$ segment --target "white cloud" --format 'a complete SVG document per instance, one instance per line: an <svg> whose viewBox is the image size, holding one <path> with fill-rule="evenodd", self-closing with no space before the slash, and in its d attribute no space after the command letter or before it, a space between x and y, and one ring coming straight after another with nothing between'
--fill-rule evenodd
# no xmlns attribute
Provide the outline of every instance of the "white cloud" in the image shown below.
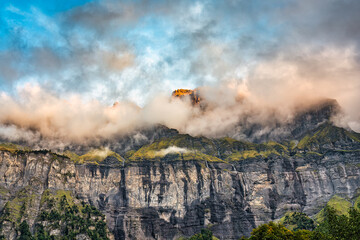
<svg viewBox="0 0 360 240"><path fill-rule="evenodd" d="M166 156L168 154L180 154L187 153L191 152L191 151L185 148L183 148L175 146L169 146L168 148L157 151L154 153L156 157L157 156Z"/></svg>

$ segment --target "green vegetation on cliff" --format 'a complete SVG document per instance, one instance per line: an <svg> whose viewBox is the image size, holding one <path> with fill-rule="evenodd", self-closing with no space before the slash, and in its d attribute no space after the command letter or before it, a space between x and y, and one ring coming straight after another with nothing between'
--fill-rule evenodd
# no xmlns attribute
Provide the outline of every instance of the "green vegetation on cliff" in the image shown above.
<svg viewBox="0 0 360 240"><path fill-rule="evenodd" d="M5 221L13 222L16 225L20 224L22 220L22 219L27 217L27 209L35 206L36 205L35 200L36 202L36 194L32 192L31 187L28 187L21 190L16 193L14 198L6 203L4 207L0 216L0 223L3 223Z"/></svg>
<svg viewBox="0 0 360 240"><path fill-rule="evenodd" d="M23 221L20 225L19 229L20 233L20 235L18 239L21 240L32 240L33 238L31 234L29 226L27 222L25 221Z"/></svg>
<svg viewBox="0 0 360 240"><path fill-rule="evenodd" d="M177 240L218 240L218 238L214 236L211 230L207 229L202 229L200 233L195 234L189 238L182 237Z"/></svg>
<svg viewBox="0 0 360 240"><path fill-rule="evenodd" d="M325 211L327 206L328 207L332 207L330 208L334 209L335 213L339 215L347 215L349 210L352 206L351 202L339 196L335 195L329 200L329 201L326 206L325 208L324 208L315 216L315 220L318 222L322 222L324 220L325 216Z"/></svg>
<svg viewBox="0 0 360 240"><path fill-rule="evenodd" d="M192 137L186 134L180 134L176 136L171 138L164 138L142 147L136 151L129 151L126 155L129 161L153 160L202 160L219 162L223 161L216 156L216 147L212 140L204 137Z"/></svg>
<svg viewBox="0 0 360 240"><path fill-rule="evenodd" d="M204 160L213 162L236 161L260 157L268 157L273 154L278 156L288 153L287 147L281 144L271 141L266 143L258 144L242 141L238 141L228 137L216 140L212 140L204 137L195 137L185 134L180 134L170 138L164 138L142 147L138 151L131 150L126 153L126 158L131 161L154 160Z"/></svg>
<svg viewBox="0 0 360 240"><path fill-rule="evenodd" d="M100 163L108 157L113 157L119 161L120 162L124 161L124 160L119 154L112 151L106 148L102 148L98 149L94 149L82 155L77 155L76 153L69 151L65 151L64 154L66 156L75 163L80 164L88 163L93 164L98 164Z"/></svg>
<svg viewBox="0 0 360 240"><path fill-rule="evenodd" d="M268 157L273 154L278 155L288 154L287 147L279 143L272 141L265 143L257 144L244 141L239 141L227 137L217 140L216 139L217 148L220 156L227 161L235 161L247 159L251 158L264 157Z"/></svg>
<svg viewBox="0 0 360 240"><path fill-rule="evenodd" d="M178 134L171 137L162 138L136 149L131 149L124 154L124 158L117 153L108 148L101 148L93 149L82 155L79 155L74 152L66 151L62 154L77 164L99 164L109 157L118 160L118 162L130 161L163 160L193 160L215 162L228 162L282 156L296 156L300 158L313 157L322 158L327 151L350 152L354 152L359 151L360 138L360 134L337 127L328 122L319 126L313 131L308 133L299 140L291 140L281 143L270 141L263 143L253 143L245 141L240 141L227 137L216 139L211 139L204 137L194 137L187 134ZM28 148L13 144L8 143L4 143L0 145L0 151L7 151L12 153L25 152L33 153L41 152L53 154L56 157L60 156L47 150L34 151Z"/></svg>
<svg viewBox="0 0 360 240"><path fill-rule="evenodd" d="M341 146L347 145L350 143L360 143L360 134L352 131L348 131L343 128L337 127L329 123L326 123L319 126L317 130L313 133L310 133L304 136L299 142L296 147L302 150L320 150L320 148L332 148L336 149L341 145L338 143L342 142Z"/></svg>
<svg viewBox="0 0 360 240"><path fill-rule="evenodd" d="M35 199L39 197L28 189L24 189L17 193L16 198L6 203L0 217L0 227L6 222L13 224L17 230L18 238L21 239L59 239L57 240L73 239L82 234L91 239L108 239L107 235L108 231L106 226L105 217L101 212L94 207L78 200L73 197L71 191L59 190L45 190L41 196L41 199ZM35 220L34 225L35 229L33 237L29 231L28 220ZM33 207L40 210L38 215L33 215L35 211L32 211Z"/></svg>
<svg viewBox="0 0 360 240"><path fill-rule="evenodd" d="M240 238L243 240L247 239L252 240L308 240L312 239L311 236L311 231L305 230L300 230L294 231L287 229L283 224L271 222L270 223L261 225L253 230L250 237L248 238L244 237Z"/></svg>
<svg viewBox="0 0 360 240"><path fill-rule="evenodd" d="M21 152L27 152L32 150L30 148L19 145L18 145L11 143L0 143L0 151L7 151L12 153Z"/></svg>
<svg viewBox="0 0 360 240"><path fill-rule="evenodd" d="M354 208L358 209L359 211L360 209L360 196L359 196L355 199L354 204Z"/></svg>
<svg viewBox="0 0 360 240"><path fill-rule="evenodd" d="M284 226L290 230L296 231L297 230L312 230L315 228L315 224L313 220L304 213L298 212L288 212L280 219L279 223L283 224Z"/></svg>
<svg viewBox="0 0 360 240"><path fill-rule="evenodd" d="M51 192L50 190L46 190L43 194L41 200L41 212L37 219L35 235L36 239L47 239L52 233L56 233L55 239L73 239L82 234L87 236L92 239L108 239L107 234L107 229L104 215L94 207L82 202L80 203L76 202L70 191L59 190L55 192Z"/></svg>

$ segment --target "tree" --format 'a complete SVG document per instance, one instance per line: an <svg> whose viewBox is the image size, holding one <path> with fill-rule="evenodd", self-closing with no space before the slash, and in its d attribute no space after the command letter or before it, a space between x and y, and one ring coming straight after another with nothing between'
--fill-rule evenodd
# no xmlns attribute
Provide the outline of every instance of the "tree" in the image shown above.
<svg viewBox="0 0 360 240"><path fill-rule="evenodd" d="M293 239L293 232L287 229L284 225L280 224L277 224L273 222L268 222L270 223L261 225L257 228L253 229L252 233L251 234L250 240L278 240L285 239L283 240L289 239Z"/></svg>
<svg viewBox="0 0 360 240"><path fill-rule="evenodd" d="M25 221L24 221L20 224L19 228L20 234L19 240L33 240L32 234L31 234L28 223Z"/></svg>
<svg viewBox="0 0 360 240"><path fill-rule="evenodd" d="M261 225L253 230L249 238L242 237L242 239L254 240L258 240L262 239L267 240L280 240L284 239L291 240L358 240L360 235L360 210L353 208L349 209L348 215L338 215L334 208L327 206L324 209L324 219L313 231L305 230L300 230L292 231L286 228L284 225L271 222L270 223ZM291 224L299 224L299 220L303 227L310 226L311 222L299 214L298 213L295 218L286 218L284 222Z"/></svg>
<svg viewBox="0 0 360 240"><path fill-rule="evenodd" d="M326 206L324 210L324 214L325 216L324 221L314 230L319 234L321 234L327 238L322 238L324 239L347 240L358 240L360 235L360 211L354 208L349 209L348 216L344 215L337 215L335 209L328 206Z"/></svg>
<svg viewBox="0 0 360 240"><path fill-rule="evenodd" d="M203 229L202 228L201 233L196 234L189 238L189 240L211 240L213 239L213 235L211 231L208 229Z"/></svg>
<svg viewBox="0 0 360 240"><path fill-rule="evenodd" d="M310 240L311 238L311 231L307 230L304 230L292 231L286 228L284 225L275 223L273 222L269 222L268 224L264 224L254 229L253 230L250 237L248 238L243 237L242 239L245 240L245 239L252 240Z"/></svg>
<svg viewBox="0 0 360 240"><path fill-rule="evenodd" d="M48 232L46 232L44 228L41 224L37 224L36 229L35 239L38 240L51 240L51 237Z"/></svg>
<svg viewBox="0 0 360 240"><path fill-rule="evenodd" d="M291 225L296 225L296 227L292 229L295 231L298 230L313 230L315 227L314 221L310 218L304 213L299 212L295 212L290 215L291 216L286 216L284 221L284 225L286 226Z"/></svg>

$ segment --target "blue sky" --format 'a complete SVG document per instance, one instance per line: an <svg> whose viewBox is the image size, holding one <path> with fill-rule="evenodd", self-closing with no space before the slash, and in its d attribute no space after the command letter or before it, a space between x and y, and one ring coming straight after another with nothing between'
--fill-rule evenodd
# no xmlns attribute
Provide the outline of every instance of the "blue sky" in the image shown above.
<svg viewBox="0 0 360 240"><path fill-rule="evenodd" d="M357 49L358 42L357 25L359 4L355 1L319 1L273 0L265 1L261 0L191 1L118 1L110 0L88 1L83 0L45 1L6 0L0 2L0 89L10 94L16 94L16 89L28 83L36 84L63 97L75 93L86 99L97 99L106 103L122 100L130 100L142 105L156 92L170 92L176 88L193 88L206 85L214 85L232 83L241 84L250 72L260 64L281 55L286 55L293 59L301 54L295 50L305 47L318 48L326 46L353 46Z"/></svg>
<svg viewBox="0 0 360 240"><path fill-rule="evenodd" d="M280 24L271 24L266 13L256 16L256 12L268 9L275 10L281 6L281 1L267 5L259 1L251 1L247 3L208 1L98 1L71 0L63 2L57 1L2 1L0 6L1 22L0 60L3 64L0 70L0 88L8 92L13 92L16 88L29 82L42 85L60 94L75 92L81 93L85 98L96 98L106 102L129 99L142 105L153 92L168 91L181 87L193 88L203 85L216 84L235 72L237 67L235 62L240 62L247 58L249 62L253 60L253 50L239 48L239 39L251 37L251 42L262 41L264 45L271 44L282 30ZM216 54L224 54L223 59L217 59L222 57ZM112 60L119 64L111 64Z"/></svg>

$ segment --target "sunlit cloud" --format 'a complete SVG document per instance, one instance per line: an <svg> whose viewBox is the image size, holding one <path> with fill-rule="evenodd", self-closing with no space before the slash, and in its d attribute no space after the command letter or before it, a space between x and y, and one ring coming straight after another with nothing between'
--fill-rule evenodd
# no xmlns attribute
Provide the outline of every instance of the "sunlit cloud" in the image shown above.
<svg viewBox="0 0 360 240"><path fill-rule="evenodd" d="M1 124L8 126L0 131L8 133L13 132L35 130L45 136L59 139L66 138L75 141L113 136L144 125L161 124L175 128L185 133L215 137L234 134L230 131L243 115L254 114L252 121L267 122L266 116L270 109L278 108L280 121L286 121L293 116L293 106L320 98L335 98L343 108L344 116L336 123L360 131L359 99L360 93L359 39L360 3L354 0L344 1L287 1L283 0L271 1L256 0L252 1L123 1L104 0L99 1L70 1L62 6L54 2L40 3L19 2L1 4L0 31L0 76L1 106ZM201 87L212 106L211 111L202 112L185 102L169 102L170 93L177 88L194 88ZM119 102L120 108L112 108L113 102Z"/></svg>

